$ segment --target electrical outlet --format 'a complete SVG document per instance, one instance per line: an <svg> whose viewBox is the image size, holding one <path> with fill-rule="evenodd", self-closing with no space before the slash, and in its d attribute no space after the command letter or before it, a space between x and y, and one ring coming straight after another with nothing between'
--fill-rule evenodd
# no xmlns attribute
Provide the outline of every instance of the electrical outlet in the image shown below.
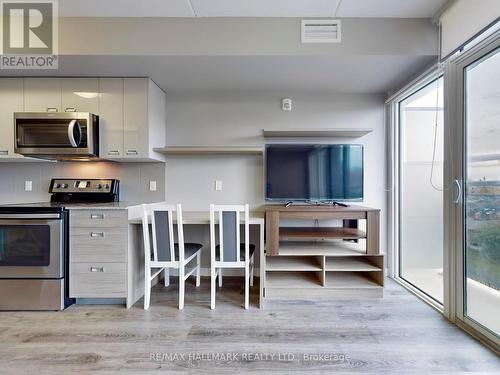
<svg viewBox="0 0 500 375"><path fill-rule="evenodd" d="M223 190L223 186L222 181L218 180L216 180L215 183L215 190L217 191L221 191Z"/></svg>
<svg viewBox="0 0 500 375"><path fill-rule="evenodd" d="M25 191L32 191L33 189L33 185L31 180L26 180L25 183L24 187Z"/></svg>
<svg viewBox="0 0 500 375"><path fill-rule="evenodd" d="M157 181L153 180L152 180L150 181L149 182L149 190L153 192L157 190Z"/></svg>

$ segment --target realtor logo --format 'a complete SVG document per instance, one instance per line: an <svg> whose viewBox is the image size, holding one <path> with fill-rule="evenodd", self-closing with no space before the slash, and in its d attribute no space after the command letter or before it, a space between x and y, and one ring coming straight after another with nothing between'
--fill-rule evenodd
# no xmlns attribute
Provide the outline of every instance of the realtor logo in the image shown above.
<svg viewBox="0 0 500 375"><path fill-rule="evenodd" d="M57 69L57 2L53 0L32 0L28 1L16 0L5 0L0 3L2 24L1 31L1 46L0 69Z"/></svg>

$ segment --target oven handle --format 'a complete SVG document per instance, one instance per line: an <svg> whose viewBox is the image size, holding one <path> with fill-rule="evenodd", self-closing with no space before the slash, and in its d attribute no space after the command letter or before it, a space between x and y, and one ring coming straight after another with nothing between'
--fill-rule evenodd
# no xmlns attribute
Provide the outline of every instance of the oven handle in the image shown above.
<svg viewBox="0 0 500 375"><path fill-rule="evenodd" d="M48 214L41 214L33 213L31 214L0 214L0 219L58 219L60 218L60 214L56 213Z"/></svg>

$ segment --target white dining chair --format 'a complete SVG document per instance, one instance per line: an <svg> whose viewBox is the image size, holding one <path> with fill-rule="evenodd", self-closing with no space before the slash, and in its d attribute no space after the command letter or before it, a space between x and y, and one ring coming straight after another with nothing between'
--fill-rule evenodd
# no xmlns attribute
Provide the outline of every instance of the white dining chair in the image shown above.
<svg viewBox="0 0 500 375"><path fill-rule="evenodd" d="M183 309L184 305L185 283L186 279L190 276L196 273L196 286L200 285L200 259L202 244L194 243L184 243L182 208L180 204L174 205L143 204L142 225L144 242L145 262L144 309L150 308L150 299L152 283L153 279L158 276L164 270L164 285L168 287L170 279L169 269L178 269L179 285L179 309ZM177 243L175 239L173 216L175 211L177 218ZM196 257L196 266L186 273L186 265L195 259ZM151 219L152 229L152 250L151 248L149 221Z"/></svg>
<svg viewBox="0 0 500 375"><path fill-rule="evenodd" d="M253 287L254 259L255 245L249 243L249 205L218 205L210 204L210 228L211 250L211 309L215 309L216 280L218 276L219 287L222 287L222 269L227 268L244 268L245 272L245 309L249 308L249 285ZM244 242L240 242L241 213L243 212ZM218 223L218 240L219 244L216 245L217 236L216 229Z"/></svg>

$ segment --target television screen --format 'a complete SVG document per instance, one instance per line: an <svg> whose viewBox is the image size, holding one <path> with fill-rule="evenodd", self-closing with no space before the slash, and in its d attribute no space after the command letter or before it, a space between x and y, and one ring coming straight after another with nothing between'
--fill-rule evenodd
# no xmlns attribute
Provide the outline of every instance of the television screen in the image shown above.
<svg viewBox="0 0 500 375"><path fill-rule="evenodd" d="M363 199L363 146L351 144L274 144L266 146L266 200L293 201L359 201Z"/></svg>

